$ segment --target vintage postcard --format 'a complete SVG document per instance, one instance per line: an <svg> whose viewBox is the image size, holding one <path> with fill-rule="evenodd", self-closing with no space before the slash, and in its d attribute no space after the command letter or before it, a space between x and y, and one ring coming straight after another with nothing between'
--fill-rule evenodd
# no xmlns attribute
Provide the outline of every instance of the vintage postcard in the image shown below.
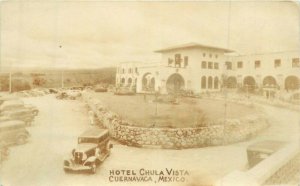
<svg viewBox="0 0 300 186"><path fill-rule="evenodd" d="M247 1L105 1L57 0L41 1L0 1L0 186L184 186L241 186L300 185L300 54L299 1Z"/></svg>

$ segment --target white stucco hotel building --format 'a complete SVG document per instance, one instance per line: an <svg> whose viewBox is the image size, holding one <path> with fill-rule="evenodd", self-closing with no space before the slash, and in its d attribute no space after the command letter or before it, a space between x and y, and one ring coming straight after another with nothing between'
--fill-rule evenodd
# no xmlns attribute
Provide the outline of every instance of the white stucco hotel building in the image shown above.
<svg viewBox="0 0 300 186"><path fill-rule="evenodd" d="M247 91L253 91L258 89L282 91L280 92L299 90L300 82L300 63L299 50L260 54L242 55L236 55L235 51L229 49L204 45L196 43L190 43L182 45L166 48L154 51L161 54L161 61L158 63L150 63L132 62L122 63L117 67L116 86L122 86L133 87L139 93L159 91L161 93L166 93L183 90L193 91L195 93L218 91L225 87L228 89L247 88Z"/></svg>

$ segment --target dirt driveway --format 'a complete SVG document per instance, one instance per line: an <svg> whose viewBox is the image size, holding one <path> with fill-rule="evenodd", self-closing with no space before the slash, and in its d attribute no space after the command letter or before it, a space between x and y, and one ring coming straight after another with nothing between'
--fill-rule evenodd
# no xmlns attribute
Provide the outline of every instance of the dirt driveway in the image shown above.
<svg viewBox="0 0 300 186"><path fill-rule="evenodd" d="M112 150L111 156L97 170L96 175L82 174L65 174L62 168L63 160L71 151L76 144L76 137L82 132L89 127L87 110L84 103L79 101L65 100L57 100L51 95L40 97L26 98L25 102L34 104L40 109L40 113L36 118L33 126L28 128L31 134L30 142L24 145L20 146L11 147L9 159L3 162L0 172L0 185L9 186L22 186L59 185L63 186L90 185L114 185L118 186L131 185L140 185L144 186L159 185L189 185L193 182L200 184L211 183L215 180L236 169L243 169L247 166L246 153L246 147L255 140L264 139L275 135L277 132L281 139L289 140L291 138L295 139L297 125L300 117L295 113L286 111L285 115L288 119L288 123L281 119L276 119L276 112L282 114L283 109L275 109L268 113L273 118L272 123L273 127L256 138L246 142L225 146L196 149L180 150L142 149L124 146L116 144ZM137 172L143 169L148 170L165 171L166 169L183 170L188 171L189 175L185 176L185 182L170 181L164 182L129 182L109 180L111 171L122 170L132 170ZM158 176L153 176L154 179Z"/></svg>

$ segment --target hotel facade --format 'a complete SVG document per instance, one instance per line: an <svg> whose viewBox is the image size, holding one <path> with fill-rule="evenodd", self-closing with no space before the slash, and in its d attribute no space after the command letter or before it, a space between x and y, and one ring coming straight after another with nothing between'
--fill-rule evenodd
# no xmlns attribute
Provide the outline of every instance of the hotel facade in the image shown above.
<svg viewBox="0 0 300 186"><path fill-rule="evenodd" d="M299 90L300 84L300 60L299 51L287 51L261 54L241 55L235 55L235 51L229 49L204 45L193 43L176 46L154 51L161 54L161 61L158 63L146 63L134 62L120 63L117 69L116 80L116 86L120 86L131 87L135 89L137 93L148 93L159 92L164 94L181 91L191 91L195 93L212 92L216 92L226 87L226 89L236 89L241 88L251 92L261 89L265 94L269 94L273 92L286 92Z"/></svg>

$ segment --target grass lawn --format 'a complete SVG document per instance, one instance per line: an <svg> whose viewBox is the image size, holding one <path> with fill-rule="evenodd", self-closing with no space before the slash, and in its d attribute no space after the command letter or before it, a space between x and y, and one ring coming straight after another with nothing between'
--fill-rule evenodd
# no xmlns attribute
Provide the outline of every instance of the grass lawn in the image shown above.
<svg viewBox="0 0 300 186"><path fill-rule="evenodd" d="M156 103L152 101L155 99L154 95L147 95L145 102L144 95L124 96L118 96L111 93L93 93L93 97L97 98L102 101L105 107L119 115L126 120L131 121L136 126L153 127L151 126L162 127L193 127L200 124L199 123L216 121L225 117L225 101L207 99L185 98L180 98L180 103L177 105L162 103ZM255 108L239 104L231 103L227 103L226 118L239 118L256 112ZM156 107L157 109L157 116L156 113Z"/></svg>

